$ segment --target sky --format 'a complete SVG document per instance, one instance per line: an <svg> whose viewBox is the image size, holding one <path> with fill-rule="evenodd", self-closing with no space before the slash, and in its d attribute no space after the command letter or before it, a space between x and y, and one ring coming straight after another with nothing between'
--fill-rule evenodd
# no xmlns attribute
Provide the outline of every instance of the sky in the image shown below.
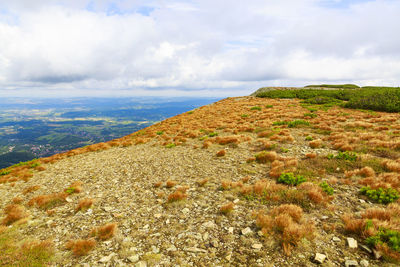
<svg viewBox="0 0 400 267"><path fill-rule="evenodd" d="M72 96L213 96L217 97L247 95L264 86L299 86L322 83L353 83L364 85L400 86L400 0L180 0L4 0L0 0L0 97L11 96L67 97Z"/></svg>

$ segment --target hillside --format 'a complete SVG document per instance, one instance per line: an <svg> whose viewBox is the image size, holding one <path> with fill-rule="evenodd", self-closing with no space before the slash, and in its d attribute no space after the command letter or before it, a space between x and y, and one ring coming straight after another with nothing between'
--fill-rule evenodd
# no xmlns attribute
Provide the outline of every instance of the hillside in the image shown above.
<svg viewBox="0 0 400 267"><path fill-rule="evenodd" d="M77 149L60 154L0 170L0 251L0 265L42 266L47 263L60 266L187 266L312 266L322 262L322 266L396 266L396 260L400 260L400 207L398 203L400 186L400 114L342 108L335 105L303 103L298 99L280 99L250 97L229 98L176 116L122 138Z"/></svg>

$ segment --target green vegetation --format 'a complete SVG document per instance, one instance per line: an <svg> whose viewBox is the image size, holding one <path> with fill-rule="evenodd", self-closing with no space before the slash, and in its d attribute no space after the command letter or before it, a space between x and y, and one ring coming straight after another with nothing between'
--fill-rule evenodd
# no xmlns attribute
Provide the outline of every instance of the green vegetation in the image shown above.
<svg viewBox="0 0 400 267"><path fill-rule="evenodd" d="M296 176L292 173L282 173L278 179L279 184L280 183L283 183L289 185L293 185L295 186L300 184L304 182L306 182L306 180L303 176L299 175Z"/></svg>
<svg viewBox="0 0 400 267"><path fill-rule="evenodd" d="M241 117L244 118L248 117L248 114L242 114Z"/></svg>
<svg viewBox="0 0 400 267"><path fill-rule="evenodd" d="M0 228L0 266L49 266L54 254L54 249L53 244L49 241L45 241L37 242L33 241L29 242L25 242L20 245L21 238L12 230L4 230L2 233Z"/></svg>
<svg viewBox="0 0 400 267"><path fill-rule="evenodd" d="M288 90L272 90L259 93L256 95L257 97L276 98L295 98L304 99L304 102L311 104L322 104L341 105L348 108L392 112L400 112L400 87L366 87L358 88L358 86L350 85L325 85L323 86L306 86L309 88L317 87L334 88L339 88L336 90L310 89Z"/></svg>
<svg viewBox="0 0 400 267"><path fill-rule="evenodd" d="M302 116L307 117L314 118L318 116L317 114L313 113L306 113Z"/></svg>
<svg viewBox="0 0 400 267"><path fill-rule="evenodd" d="M156 133L157 135L161 135L165 132L161 131L157 131Z"/></svg>
<svg viewBox="0 0 400 267"><path fill-rule="evenodd" d="M348 151L342 152L339 151L337 155L335 156L332 154L327 155L328 159L335 159L351 161L356 161L358 157L355 153L349 152Z"/></svg>
<svg viewBox="0 0 400 267"><path fill-rule="evenodd" d="M308 126L311 124L307 121L303 120L296 120L292 121L279 121L273 122L273 126L287 125L289 128L293 128L301 126Z"/></svg>
<svg viewBox="0 0 400 267"><path fill-rule="evenodd" d="M353 84L339 84L335 85L331 84L322 84L320 85L309 85L305 86L307 88L311 87L328 88L335 88L348 89L352 89L361 88L357 85Z"/></svg>
<svg viewBox="0 0 400 267"><path fill-rule="evenodd" d="M325 182L320 183L319 185L323 190L323 191L329 195L333 195L334 191L335 190L331 187L330 187L328 183L324 181Z"/></svg>
<svg viewBox="0 0 400 267"><path fill-rule="evenodd" d="M210 137L218 136L218 133L216 132L212 132L207 135Z"/></svg>
<svg viewBox="0 0 400 267"><path fill-rule="evenodd" d="M266 108L273 108L273 105L265 105Z"/></svg>
<svg viewBox="0 0 400 267"><path fill-rule="evenodd" d="M360 189L360 193L377 202L383 204L387 204L395 201L400 197L399 192L392 188L384 188L372 189L369 187L363 187Z"/></svg>
<svg viewBox="0 0 400 267"><path fill-rule="evenodd" d="M307 141L312 141L313 139L313 137L309 136L308 136L304 139Z"/></svg>
<svg viewBox="0 0 400 267"><path fill-rule="evenodd" d="M377 234L367 238L366 241L367 244L372 247L376 247L377 245L381 245L385 244L387 245L393 250L397 252L400 252L400 232L395 230L386 229L382 229L381 228Z"/></svg>
<svg viewBox="0 0 400 267"><path fill-rule="evenodd" d="M252 106L250 110L256 110L260 111L261 109L261 107L259 106L254 106L253 108Z"/></svg>
<svg viewBox="0 0 400 267"><path fill-rule="evenodd" d="M176 144L175 143L171 143L164 146L167 148L172 148L176 146Z"/></svg>

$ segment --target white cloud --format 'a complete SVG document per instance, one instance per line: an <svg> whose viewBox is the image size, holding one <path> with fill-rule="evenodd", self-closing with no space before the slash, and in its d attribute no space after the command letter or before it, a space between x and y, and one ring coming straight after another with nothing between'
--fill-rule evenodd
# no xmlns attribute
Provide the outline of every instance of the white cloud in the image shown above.
<svg viewBox="0 0 400 267"><path fill-rule="evenodd" d="M353 82L364 85L373 83L398 86L400 82L400 35L400 2L392 0L363 1L359 0L260 0L246 1L200 0L184 1L130 0L103 1L61 0L16 0L10 1L0 0L0 89L0 95L51 92L55 94L61 90L81 95L94 93L115 95L152 93L167 94L200 94L205 92L218 95L246 94L260 86L277 85L300 85L317 82Z"/></svg>

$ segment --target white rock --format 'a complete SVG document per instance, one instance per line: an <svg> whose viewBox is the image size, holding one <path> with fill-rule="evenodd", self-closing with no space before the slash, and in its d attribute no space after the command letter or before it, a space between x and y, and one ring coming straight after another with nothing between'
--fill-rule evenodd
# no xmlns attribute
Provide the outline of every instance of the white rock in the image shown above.
<svg viewBox="0 0 400 267"><path fill-rule="evenodd" d="M205 232L202 237L202 238L204 241L208 240L209 236L208 232Z"/></svg>
<svg viewBox="0 0 400 267"><path fill-rule="evenodd" d="M171 245L168 249L167 247L167 251L173 251L171 252L177 251L177 248L173 245Z"/></svg>
<svg viewBox="0 0 400 267"><path fill-rule="evenodd" d="M156 219L157 217L157 219L162 217L162 214L155 214L156 215L154 215Z"/></svg>
<svg viewBox="0 0 400 267"><path fill-rule="evenodd" d="M110 207L106 206L105 208L104 206L104 210L107 212L108 212L112 211L112 207Z"/></svg>
<svg viewBox="0 0 400 267"><path fill-rule="evenodd" d="M360 261L360 265L363 267L368 267L369 266L369 262L366 260L364 259Z"/></svg>
<svg viewBox="0 0 400 267"><path fill-rule="evenodd" d="M137 263L136 262L135 267L147 267L147 263L145 261L141 261Z"/></svg>
<svg viewBox="0 0 400 267"><path fill-rule="evenodd" d="M252 230L248 227L246 228L241 230L242 234L244 235L248 235L252 233Z"/></svg>
<svg viewBox="0 0 400 267"><path fill-rule="evenodd" d="M356 240L353 238L347 238L347 240L349 248L356 248L358 247L357 240Z"/></svg>
<svg viewBox="0 0 400 267"><path fill-rule="evenodd" d="M214 222L213 221L209 221L202 224L202 226L206 228L214 228L216 226Z"/></svg>
<svg viewBox="0 0 400 267"><path fill-rule="evenodd" d="M331 239L335 242L340 242L341 241L340 238L339 238L335 236Z"/></svg>
<svg viewBox="0 0 400 267"><path fill-rule="evenodd" d="M234 229L233 227L229 227L228 231L231 235L232 233L233 235Z"/></svg>
<svg viewBox="0 0 400 267"><path fill-rule="evenodd" d="M348 267L353 267L358 266L358 262L354 260L346 260L345 262L345 266Z"/></svg>
<svg viewBox="0 0 400 267"><path fill-rule="evenodd" d="M130 262L134 263L138 261L139 261L139 255L133 255L127 258Z"/></svg>
<svg viewBox="0 0 400 267"><path fill-rule="evenodd" d="M326 255L325 254L317 253L315 255L314 261L320 264L321 264L325 261L326 257Z"/></svg>
<svg viewBox="0 0 400 267"><path fill-rule="evenodd" d="M112 258L116 255L115 253L111 253L110 255L102 257L99 261L103 263L105 263L110 262Z"/></svg>
<svg viewBox="0 0 400 267"><path fill-rule="evenodd" d="M66 197L65 200L69 203L73 202L73 201L70 197Z"/></svg>
<svg viewBox="0 0 400 267"><path fill-rule="evenodd" d="M236 204L241 200L237 199L236 199L232 202Z"/></svg>
<svg viewBox="0 0 400 267"><path fill-rule="evenodd" d="M187 214L191 211L187 208L184 208L182 211L182 213Z"/></svg>
<svg viewBox="0 0 400 267"><path fill-rule="evenodd" d="M206 250L194 247L190 247L190 248L185 249L185 251L196 253L204 253L208 252Z"/></svg>
<svg viewBox="0 0 400 267"><path fill-rule="evenodd" d="M260 249L264 246L262 244L256 243L258 244L253 244L252 247L254 249Z"/></svg>

